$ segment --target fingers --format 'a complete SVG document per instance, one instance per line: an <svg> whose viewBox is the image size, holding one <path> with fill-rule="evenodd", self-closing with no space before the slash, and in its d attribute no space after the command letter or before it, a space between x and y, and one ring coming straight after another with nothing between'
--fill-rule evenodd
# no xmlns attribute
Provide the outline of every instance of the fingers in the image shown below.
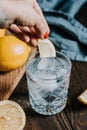
<svg viewBox="0 0 87 130"><path fill-rule="evenodd" d="M42 18L46 28L46 31L49 35L50 31L49 27L45 19L41 10L41 9L36 1L37 0L34 0L34 5L33 6L37 13L40 14L41 18Z"/></svg>
<svg viewBox="0 0 87 130"><path fill-rule="evenodd" d="M38 42L37 44L37 38L35 34L35 31L33 27L29 28L27 26L25 27L20 27L19 25L19 27L14 24L12 24L8 30L14 35L21 40L28 43L34 45L32 46L37 46Z"/></svg>
<svg viewBox="0 0 87 130"><path fill-rule="evenodd" d="M49 28L47 23L45 19L39 6L35 0L33 5L33 3L32 0L27 0L27 2L20 0L21 1L17 1L13 3L13 1L11 2L10 0L9 5L10 5L8 9L6 7L6 10L4 11L8 12L6 16L8 16L8 19L12 21L10 22L8 22L6 28L9 28L9 31L15 35L17 37L22 40L26 42L31 42L35 47L37 44L37 40L35 39L40 38L44 38L44 36L46 33L47 31L49 34ZM16 24L16 25L14 24L15 22ZM31 5L30 3L31 1Z"/></svg>
<svg viewBox="0 0 87 130"><path fill-rule="evenodd" d="M24 6L22 9L20 6L20 9L19 13L16 14L18 15L16 19L16 23L15 24L23 26L33 27L35 29L36 33L36 36L37 34L39 38L43 38L46 32L47 32L47 28L45 23L40 15L40 14L37 13L34 8L28 5L28 7L27 5L25 9ZM29 12L31 13L28 13Z"/></svg>
<svg viewBox="0 0 87 130"><path fill-rule="evenodd" d="M29 35L30 39L29 43L33 45L33 46L37 46L38 45L37 38L38 40L38 35L37 37L36 32L34 28L33 27L29 27L25 26L27 27L19 27L21 31L25 33L25 35L26 33L28 37Z"/></svg>
<svg viewBox="0 0 87 130"><path fill-rule="evenodd" d="M19 25L33 27L35 28L36 34L40 37L38 38L43 38L46 32L50 33L49 32L49 28L47 24L47 23L44 18L41 10L39 6L35 0L34 4L30 5L31 4L26 4L26 9L23 3L23 6L21 6L17 4L16 7L17 16L16 21L17 26L19 22ZM20 11L19 9L20 7Z"/></svg>
<svg viewBox="0 0 87 130"><path fill-rule="evenodd" d="M31 38L30 43L34 46L36 47L38 44L37 39L33 38Z"/></svg>
<svg viewBox="0 0 87 130"><path fill-rule="evenodd" d="M27 42L29 40L27 36L28 35L23 34L24 30L23 32L20 28L19 31L17 27L14 28L13 23L17 25L18 26L20 25L22 27L24 26L33 27L35 31L35 35L39 37L37 38L44 38L44 36L46 33L47 31L49 34L49 28L40 8L36 1L29 0L23 1L24 0L19 0L15 2L14 0L9 2L9 0L8 1L10 5L11 6L7 9L6 9L8 13L7 12L8 19L11 19L11 22L8 22L7 27L5 28L9 28L9 29L13 34L17 36L17 32L18 33L18 37L21 37L23 35L24 37L22 38L26 40L27 38ZM30 34L29 37L31 37ZM27 32L29 31L28 29Z"/></svg>
<svg viewBox="0 0 87 130"><path fill-rule="evenodd" d="M21 40L25 42L29 42L30 40L29 36L27 35L23 32L14 24L12 24L8 30L14 35Z"/></svg>

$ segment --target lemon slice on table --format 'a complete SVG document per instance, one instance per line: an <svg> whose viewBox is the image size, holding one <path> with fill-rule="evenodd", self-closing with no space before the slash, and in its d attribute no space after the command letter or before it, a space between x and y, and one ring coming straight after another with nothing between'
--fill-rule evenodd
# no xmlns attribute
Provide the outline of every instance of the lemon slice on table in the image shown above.
<svg viewBox="0 0 87 130"><path fill-rule="evenodd" d="M40 56L41 58L48 57L56 57L56 51L54 46L52 42L48 39L38 39L38 47L40 52Z"/></svg>
<svg viewBox="0 0 87 130"><path fill-rule="evenodd" d="M86 105L87 105L87 89L84 91L77 97L80 102Z"/></svg>
<svg viewBox="0 0 87 130"><path fill-rule="evenodd" d="M9 100L3 100L5 101L0 101L0 130L23 130L24 127L26 122L26 117L24 112L21 106L17 103L13 101Z"/></svg>

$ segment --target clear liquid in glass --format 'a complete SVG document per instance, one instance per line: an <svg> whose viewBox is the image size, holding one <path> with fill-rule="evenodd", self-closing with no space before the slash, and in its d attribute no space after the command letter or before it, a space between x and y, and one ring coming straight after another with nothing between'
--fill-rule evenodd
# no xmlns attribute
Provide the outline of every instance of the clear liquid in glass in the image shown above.
<svg viewBox="0 0 87 130"><path fill-rule="evenodd" d="M69 70L68 63L64 61L64 60L57 57L53 58L55 57L49 58L44 58L42 59L39 57L34 59L28 64L27 69L27 78L29 93L29 97L32 108L37 112L44 115L52 115L57 113L61 111L65 108L67 100L68 89L69 83L70 72Z"/></svg>

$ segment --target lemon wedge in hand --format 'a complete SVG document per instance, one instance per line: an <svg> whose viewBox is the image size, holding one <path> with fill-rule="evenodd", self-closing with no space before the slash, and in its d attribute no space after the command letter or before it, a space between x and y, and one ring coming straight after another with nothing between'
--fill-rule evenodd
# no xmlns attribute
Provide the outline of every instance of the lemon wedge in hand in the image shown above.
<svg viewBox="0 0 87 130"><path fill-rule="evenodd" d="M87 105L87 89L84 91L77 97L80 102L86 105Z"/></svg>
<svg viewBox="0 0 87 130"><path fill-rule="evenodd" d="M48 39L38 39L38 46L40 54L41 59L42 58L49 57L56 57L56 51L54 46L52 42Z"/></svg>
<svg viewBox="0 0 87 130"><path fill-rule="evenodd" d="M5 101L0 101L0 130L23 130L24 127L26 122L26 117L24 112L21 106L17 103L13 101L9 100L3 100Z"/></svg>

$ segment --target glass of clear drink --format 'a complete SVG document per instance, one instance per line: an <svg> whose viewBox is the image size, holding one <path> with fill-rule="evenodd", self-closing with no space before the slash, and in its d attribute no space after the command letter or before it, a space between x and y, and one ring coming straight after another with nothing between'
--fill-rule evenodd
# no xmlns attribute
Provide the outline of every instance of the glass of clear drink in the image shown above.
<svg viewBox="0 0 87 130"><path fill-rule="evenodd" d="M69 85L71 69L71 61L66 56L59 52L56 52L56 57L40 58L40 54L39 51L30 56L26 63L26 74L28 87L29 93L29 97L30 103L33 109L38 113L45 115L53 115L60 112L65 108L67 101L67 97Z"/></svg>

